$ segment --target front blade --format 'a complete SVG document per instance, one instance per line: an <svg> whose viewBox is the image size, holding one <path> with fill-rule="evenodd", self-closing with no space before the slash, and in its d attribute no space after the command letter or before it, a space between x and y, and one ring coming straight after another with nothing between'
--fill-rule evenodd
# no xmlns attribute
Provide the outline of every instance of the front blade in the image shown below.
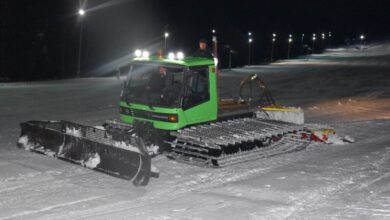
<svg viewBox="0 0 390 220"><path fill-rule="evenodd" d="M29 121L21 124L21 135L18 142L18 146L34 152L40 153L77 164L95 170L128 180L130 180L136 185L147 185L149 181L151 166L151 161L149 156L145 150L142 140L124 133L106 130L65 121Z"/></svg>

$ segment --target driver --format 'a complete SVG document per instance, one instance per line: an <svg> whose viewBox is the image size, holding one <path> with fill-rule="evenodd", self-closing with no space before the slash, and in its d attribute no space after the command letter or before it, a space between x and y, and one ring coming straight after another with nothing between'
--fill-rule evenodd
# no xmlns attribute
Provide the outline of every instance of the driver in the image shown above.
<svg viewBox="0 0 390 220"><path fill-rule="evenodd" d="M173 80L171 75L169 74L167 74L167 70L165 67L161 66L158 69L158 73L153 73L151 76L146 89L155 92L160 92L166 88L169 88Z"/></svg>

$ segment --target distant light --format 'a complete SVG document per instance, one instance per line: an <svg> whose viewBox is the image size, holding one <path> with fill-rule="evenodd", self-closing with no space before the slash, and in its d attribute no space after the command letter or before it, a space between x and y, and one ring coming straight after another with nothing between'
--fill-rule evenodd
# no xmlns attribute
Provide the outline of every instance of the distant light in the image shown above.
<svg viewBox="0 0 390 220"><path fill-rule="evenodd" d="M292 42L292 38L289 38L288 41L290 44Z"/></svg>
<svg viewBox="0 0 390 220"><path fill-rule="evenodd" d="M212 33L215 34L216 32L216 30L214 29L212 29Z"/></svg>
<svg viewBox="0 0 390 220"><path fill-rule="evenodd" d="M316 37L316 35L317 34L313 33L313 37Z"/></svg>
<svg viewBox="0 0 390 220"><path fill-rule="evenodd" d="M306 36L304 35L306 34L302 34L302 37Z"/></svg>
<svg viewBox="0 0 390 220"><path fill-rule="evenodd" d="M184 53L182 52L178 52L176 56L178 60L183 60L184 58Z"/></svg>
<svg viewBox="0 0 390 220"><path fill-rule="evenodd" d="M316 36L313 36L312 40L313 39L314 42L316 40Z"/></svg>
<svg viewBox="0 0 390 220"><path fill-rule="evenodd" d="M168 54L168 59L170 60L174 60L175 58L175 54L171 52Z"/></svg>
<svg viewBox="0 0 390 220"><path fill-rule="evenodd" d="M140 57L142 54L141 50L137 49L135 52L135 56L138 57Z"/></svg>
<svg viewBox="0 0 390 220"><path fill-rule="evenodd" d="M169 33L167 32L165 32L164 35L165 38L168 38L169 37Z"/></svg>
<svg viewBox="0 0 390 220"><path fill-rule="evenodd" d="M276 35L274 32L272 35L275 39Z"/></svg>
<svg viewBox="0 0 390 220"><path fill-rule="evenodd" d="M364 34L363 36L362 34L360 37L361 40L364 40L365 38Z"/></svg>
<svg viewBox="0 0 390 220"><path fill-rule="evenodd" d="M277 40L274 38L273 37L272 42L275 42Z"/></svg>
<svg viewBox="0 0 390 220"><path fill-rule="evenodd" d="M81 17L82 16L85 14L85 10L83 9L79 9L78 13Z"/></svg>
<svg viewBox="0 0 390 220"><path fill-rule="evenodd" d="M248 32L248 36L251 36L253 34L250 32Z"/></svg>
<svg viewBox="0 0 390 220"><path fill-rule="evenodd" d="M248 42L251 43L252 43L252 38L249 38Z"/></svg>
<svg viewBox="0 0 390 220"><path fill-rule="evenodd" d="M149 58L149 54L150 55L148 51L143 51L142 56L144 58Z"/></svg>
<svg viewBox="0 0 390 220"><path fill-rule="evenodd" d="M325 33L322 33L322 39L325 39Z"/></svg>
<svg viewBox="0 0 390 220"><path fill-rule="evenodd" d="M331 37L332 35L331 31L330 33L329 31L328 36Z"/></svg>
<svg viewBox="0 0 390 220"><path fill-rule="evenodd" d="M292 38L292 34L289 34L289 38Z"/></svg>

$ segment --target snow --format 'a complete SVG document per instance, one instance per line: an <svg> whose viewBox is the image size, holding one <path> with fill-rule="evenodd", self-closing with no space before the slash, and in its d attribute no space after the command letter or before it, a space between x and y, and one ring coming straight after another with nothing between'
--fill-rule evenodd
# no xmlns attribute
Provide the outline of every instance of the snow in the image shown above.
<svg viewBox="0 0 390 220"><path fill-rule="evenodd" d="M71 128L66 127L66 134L67 134L77 137L82 137L81 129Z"/></svg>
<svg viewBox="0 0 390 220"><path fill-rule="evenodd" d="M27 135L23 135L25 136L21 136L18 140L18 144L23 147L26 149L24 150L30 150L33 146L29 143L29 139Z"/></svg>
<svg viewBox="0 0 390 220"><path fill-rule="evenodd" d="M160 178L151 180L147 187L134 187L131 182L116 178L63 161L18 149L15 145L20 133L18 124L27 120L62 119L94 126L103 124L107 118L118 118L117 103L123 82L112 78L92 78L45 82L0 84L0 184L0 220L11 219L203 219L390 219L390 102L390 43L367 46L365 50L343 49L335 50L303 60L284 61L271 65L250 67L222 72L223 79L219 79L221 96L232 97L238 94L236 86L242 77L256 73L267 82L276 101L285 106L301 106L305 113L305 123L327 124L335 129L341 140L351 136L356 142L342 145L327 145L313 142L303 151L244 163L220 169L206 169L178 163L160 155L152 159L153 166L160 170ZM97 157L92 157L91 165L97 164ZM25 138L20 138L21 143L29 143Z"/></svg>
<svg viewBox="0 0 390 220"><path fill-rule="evenodd" d="M114 141L113 146L123 149L127 150L141 154L140 149L132 145L122 141Z"/></svg>
<svg viewBox="0 0 390 220"><path fill-rule="evenodd" d="M90 157L89 157L87 161L83 163L84 166L89 168L91 169L95 168L99 165L101 161L100 156L98 153L95 153L95 154Z"/></svg>
<svg viewBox="0 0 390 220"><path fill-rule="evenodd" d="M350 135L345 135L343 139L346 143L347 142L351 143L355 142L355 139L349 136Z"/></svg>
<svg viewBox="0 0 390 220"><path fill-rule="evenodd" d="M94 126L94 127L101 130L105 130L104 126L98 125Z"/></svg>
<svg viewBox="0 0 390 220"><path fill-rule="evenodd" d="M55 157L56 155L56 153L55 152L48 149L46 149L45 151L44 149L44 154L47 156L51 157Z"/></svg>
<svg viewBox="0 0 390 220"><path fill-rule="evenodd" d="M151 144L153 145L147 146L148 154L152 156L155 155L159 154L158 153L159 147L158 145Z"/></svg>

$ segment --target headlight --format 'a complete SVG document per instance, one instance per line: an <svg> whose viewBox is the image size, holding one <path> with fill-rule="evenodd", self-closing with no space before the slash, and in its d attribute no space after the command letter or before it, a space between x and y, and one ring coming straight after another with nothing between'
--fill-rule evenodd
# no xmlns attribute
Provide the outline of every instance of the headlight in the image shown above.
<svg viewBox="0 0 390 220"><path fill-rule="evenodd" d="M147 51L143 51L142 56L144 58L149 58L149 52Z"/></svg>
<svg viewBox="0 0 390 220"><path fill-rule="evenodd" d="M168 54L168 59L170 60L174 60L175 58L175 54L171 52L171 53Z"/></svg>
<svg viewBox="0 0 390 220"><path fill-rule="evenodd" d="M183 60L184 58L184 53L182 52L178 52L176 56L177 59L179 60Z"/></svg>
<svg viewBox="0 0 390 220"><path fill-rule="evenodd" d="M140 57L142 54L141 50L138 50L138 48L135 52L135 56L138 57Z"/></svg>

